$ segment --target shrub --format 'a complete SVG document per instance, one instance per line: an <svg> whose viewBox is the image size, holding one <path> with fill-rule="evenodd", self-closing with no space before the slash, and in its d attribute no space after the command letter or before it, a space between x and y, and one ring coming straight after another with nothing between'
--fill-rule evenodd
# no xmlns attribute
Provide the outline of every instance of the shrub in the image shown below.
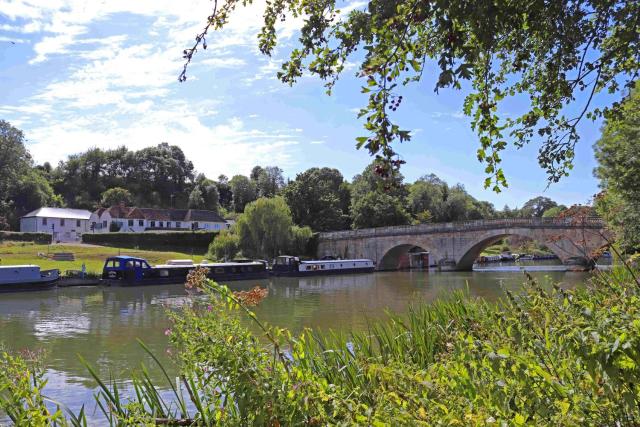
<svg viewBox="0 0 640 427"><path fill-rule="evenodd" d="M82 239L83 243L145 250L170 250L190 253L205 254L210 243L216 236L218 232L190 231L182 232L152 232L130 233L100 233L96 234L86 233L82 235Z"/></svg>
<svg viewBox="0 0 640 427"><path fill-rule="evenodd" d="M638 425L640 421L640 283L632 270L596 275L587 288L567 291L559 287L543 290L530 277L523 296L509 293L501 304L493 304L458 293L434 303L415 306L404 316L391 315L387 321L371 325L366 332L344 335L315 333L307 330L297 337L285 330L263 324L249 308L266 296L266 288L235 293L206 279L204 270L197 271L189 277L188 290L204 292L178 311L168 313L172 322L170 340L181 374L181 391L167 375L167 387L174 391L175 403L167 406L147 377L132 377L136 394L126 405L117 389L100 382L99 407L119 425L137 424L208 425L536 425ZM8 388L0 406L21 403L39 396L39 389L30 390L30 395ZM233 310L239 310L255 327L249 328Z"/></svg>
<svg viewBox="0 0 640 427"><path fill-rule="evenodd" d="M52 242L52 238L51 234L45 233L14 232L4 231L0 231L0 241L15 241L32 242L40 244L49 244Z"/></svg>
<svg viewBox="0 0 640 427"><path fill-rule="evenodd" d="M229 230L224 230L220 232L209 246L207 254L207 258L214 260L226 260L233 259L239 251L239 240L236 234Z"/></svg>

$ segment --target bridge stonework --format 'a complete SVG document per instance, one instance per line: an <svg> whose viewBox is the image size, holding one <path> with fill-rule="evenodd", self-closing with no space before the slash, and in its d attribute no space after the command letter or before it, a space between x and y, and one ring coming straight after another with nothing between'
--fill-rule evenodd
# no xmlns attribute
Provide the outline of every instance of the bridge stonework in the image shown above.
<svg viewBox="0 0 640 427"><path fill-rule="evenodd" d="M563 263L568 265L585 266L589 264L591 255L607 245L608 235L599 219L577 219L535 218L531 219L513 219L469 221L453 223L427 224L319 233L317 256L335 256L343 258L365 258L374 260L378 270L394 270L407 265L402 261L407 258L409 250L418 248L429 252L430 264L453 270L471 270L473 264L483 249L508 236L520 236L529 238L545 245L558 256Z"/></svg>

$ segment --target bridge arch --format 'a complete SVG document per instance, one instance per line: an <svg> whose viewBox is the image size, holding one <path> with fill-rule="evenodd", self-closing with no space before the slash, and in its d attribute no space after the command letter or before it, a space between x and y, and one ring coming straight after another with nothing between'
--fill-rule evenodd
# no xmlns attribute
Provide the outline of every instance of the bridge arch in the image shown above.
<svg viewBox="0 0 640 427"><path fill-rule="evenodd" d="M489 232L478 238L461 250L460 255L456 262L456 270L471 270L475 261L484 249L507 237L514 236L523 237L546 245L558 258L564 264L568 263L571 257L572 262L583 264L587 262L586 257L581 257L569 256L563 245L547 241L545 233L541 233L526 229L503 229Z"/></svg>
<svg viewBox="0 0 640 427"><path fill-rule="evenodd" d="M378 263L377 270L401 270L410 268L410 263L409 258L411 253L422 252L427 252L425 245L418 243L401 243L390 248L386 251Z"/></svg>

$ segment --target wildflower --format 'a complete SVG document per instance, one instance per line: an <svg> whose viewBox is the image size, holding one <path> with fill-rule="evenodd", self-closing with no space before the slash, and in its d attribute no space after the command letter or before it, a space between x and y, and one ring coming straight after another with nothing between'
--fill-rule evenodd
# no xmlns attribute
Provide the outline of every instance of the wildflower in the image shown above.
<svg viewBox="0 0 640 427"><path fill-rule="evenodd" d="M172 332L170 328L166 328L168 329L165 329L164 334L165 336L169 336L171 333Z"/></svg>
<svg viewBox="0 0 640 427"><path fill-rule="evenodd" d="M255 286L252 290L248 291L239 291L233 292L234 296L243 304L247 306L254 306L260 303L268 294L268 288L260 288L259 286Z"/></svg>

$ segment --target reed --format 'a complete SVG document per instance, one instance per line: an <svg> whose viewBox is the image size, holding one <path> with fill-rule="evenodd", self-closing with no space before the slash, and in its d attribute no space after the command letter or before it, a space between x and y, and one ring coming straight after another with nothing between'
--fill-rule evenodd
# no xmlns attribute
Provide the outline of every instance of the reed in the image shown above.
<svg viewBox="0 0 640 427"><path fill-rule="evenodd" d="M145 368L132 375L134 394L125 398L115 383L99 378L90 366L86 366L100 387L95 399L109 425L383 425L640 425L640 287L635 270L623 268L595 275L587 288L569 291L557 286L550 290L542 288L528 276L523 294L508 294L500 304L490 304L459 291L436 303L415 305L404 315L389 314L385 321L372 323L366 331L350 334L307 330L297 336L261 321L250 309L267 295L262 289L237 294L194 273L188 285L191 292L204 294L179 311L169 312L172 322L170 342L182 375L175 380L166 374L163 384L153 384ZM6 353L0 358L6 374L0 375L0 405L14 422L35 420L48 425L87 425L84 410L74 414L40 394L45 377L26 360ZM256 324L260 334L253 334L241 323L237 311Z"/></svg>

